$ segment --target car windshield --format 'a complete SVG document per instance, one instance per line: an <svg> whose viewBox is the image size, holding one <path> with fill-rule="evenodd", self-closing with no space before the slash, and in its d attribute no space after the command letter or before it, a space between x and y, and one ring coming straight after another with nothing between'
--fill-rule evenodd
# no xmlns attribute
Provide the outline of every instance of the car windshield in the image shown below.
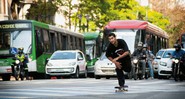
<svg viewBox="0 0 185 99"><path fill-rule="evenodd" d="M175 51L171 50L169 50L165 52L162 58L170 58L170 55L168 54L171 54Z"/></svg>
<svg viewBox="0 0 185 99"><path fill-rule="evenodd" d="M76 57L76 53L74 52L57 52L53 53L53 54L50 59L53 60L55 60L60 59L58 60L63 59L75 59Z"/></svg>
<svg viewBox="0 0 185 99"><path fill-rule="evenodd" d="M103 53L100 59L101 60L108 59L105 54L106 53Z"/></svg>
<svg viewBox="0 0 185 99"><path fill-rule="evenodd" d="M161 58L164 51L157 51L159 52L155 55L157 56L161 56Z"/></svg>

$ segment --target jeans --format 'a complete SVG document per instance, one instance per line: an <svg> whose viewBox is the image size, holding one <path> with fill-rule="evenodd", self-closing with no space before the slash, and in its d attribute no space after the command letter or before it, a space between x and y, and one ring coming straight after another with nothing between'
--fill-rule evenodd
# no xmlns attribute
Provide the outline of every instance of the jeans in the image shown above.
<svg viewBox="0 0 185 99"><path fill-rule="evenodd" d="M125 84L125 78L123 70L121 69L116 68L115 70L116 70L118 82L119 86L124 86Z"/></svg>
<svg viewBox="0 0 185 99"><path fill-rule="evenodd" d="M146 66L146 61L145 60L141 60L139 61L142 67L142 75L145 76Z"/></svg>
<svg viewBox="0 0 185 99"><path fill-rule="evenodd" d="M154 77L153 69L152 64L153 63L149 60L147 61L150 72L150 77Z"/></svg>

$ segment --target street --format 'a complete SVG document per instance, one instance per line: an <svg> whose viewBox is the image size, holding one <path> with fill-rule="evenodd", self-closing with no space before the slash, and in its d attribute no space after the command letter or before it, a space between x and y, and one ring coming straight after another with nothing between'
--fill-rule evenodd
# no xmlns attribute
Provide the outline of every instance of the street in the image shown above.
<svg viewBox="0 0 185 99"><path fill-rule="evenodd" d="M185 95L185 85L184 81L182 82L176 82L172 79L168 80L161 80L157 79L151 80L150 79L146 80L136 80L126 79L126 83L129 87L127 92L117 92L116 94L114 87L117 86L117 82L116 78L106 79L102 78L102 79L87 78L85 79L47 79L41 80L9 81L0 81L0 98L6 99L10 99L31 98L41 98L46 99L46 98L50 99L52 98L73 99L114 99L137 99L175 99L173 98L180 99L184 99Z"/></svg>

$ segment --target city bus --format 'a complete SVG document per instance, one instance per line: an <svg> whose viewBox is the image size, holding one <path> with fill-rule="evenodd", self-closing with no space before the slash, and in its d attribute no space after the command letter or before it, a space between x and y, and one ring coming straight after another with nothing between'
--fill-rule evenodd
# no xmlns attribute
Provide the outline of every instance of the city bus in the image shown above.
<svg viewBox="0 0 185 99"><path fill-rule="evenodd" d="M152 44L150 49L154 54L157 53L158 50L162 48L168 48L169 46L169 37L167 33L163 30L157 26L151 23L146 21L136 20L113 20L115 21L110 21L104 28L103 35L104 33L103 37L102 46L104 51L105 51L108 44L109 44L108 40L107 35L112 32L116 34L118 39L124 39L126 42L129 48L131 54L136 49L138 42L143 42L144 44L145 40L146 34L149 34L151 36Z"/></svg>
<svg viewBox="0 0 185 99"><path fill-rule="evenodd" d="M101 42L102 42L100 33L98 32L86 32L84 33L85 45L86 50L87 66L87 72L89 77L94 77L94 65L98 58L99 56L100 58L101 52L101 44L102 46Z"/></svg>
<svg viewBox="0 0 185 99"><path fill-rule="evenodd" d="M34 78L45 78L45 67L47 60L55 50L80 50L85 53L85 43L83 34L72 32L68 30L60 28L47 24L32 20L7 20L5 21L0 21L0 76L1 76L3 80L10 80L11 73L12 73L11 69L12 59L16 53L13 49L23 47L24 49L24 53L27 54L29 62L27 63L28 67L29 75L33 77Z"/></svg>

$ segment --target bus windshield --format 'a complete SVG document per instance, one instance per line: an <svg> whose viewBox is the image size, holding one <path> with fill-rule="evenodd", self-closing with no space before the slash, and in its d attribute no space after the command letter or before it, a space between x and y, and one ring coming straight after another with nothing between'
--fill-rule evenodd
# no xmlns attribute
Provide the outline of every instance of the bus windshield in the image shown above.
<svg viewBox="0 0 185 99"><path fill-rule="evenodd" d="M85 40L86 53L86 54L90 56L90 59L93 59L94 58L94 54L93 56L94 52L95 40L87 40L86 42Z"/></svg>
<svg viewBox="0 0 185 99"><path fill-rule="evenodd" d="M122 39L126 41L124 42L126 42L131 53L133 53L134 49L135 42L137 38L136 39L136 34L138 30L133 30L129 29L127 30L123 29L119 29L113 32L114 34L115 32L117 39Z"/></svg>
<svg viewBox="0 0 185 99"><path fill-rule="evenodd" d="M26 52L30 49L31 43L31 30L16 30L14 31L0 31L0 55L5 54L10 54L9 51L9 50L11 47L18 48L23 47L24 49L24 53L28 53Z"/></svg>

